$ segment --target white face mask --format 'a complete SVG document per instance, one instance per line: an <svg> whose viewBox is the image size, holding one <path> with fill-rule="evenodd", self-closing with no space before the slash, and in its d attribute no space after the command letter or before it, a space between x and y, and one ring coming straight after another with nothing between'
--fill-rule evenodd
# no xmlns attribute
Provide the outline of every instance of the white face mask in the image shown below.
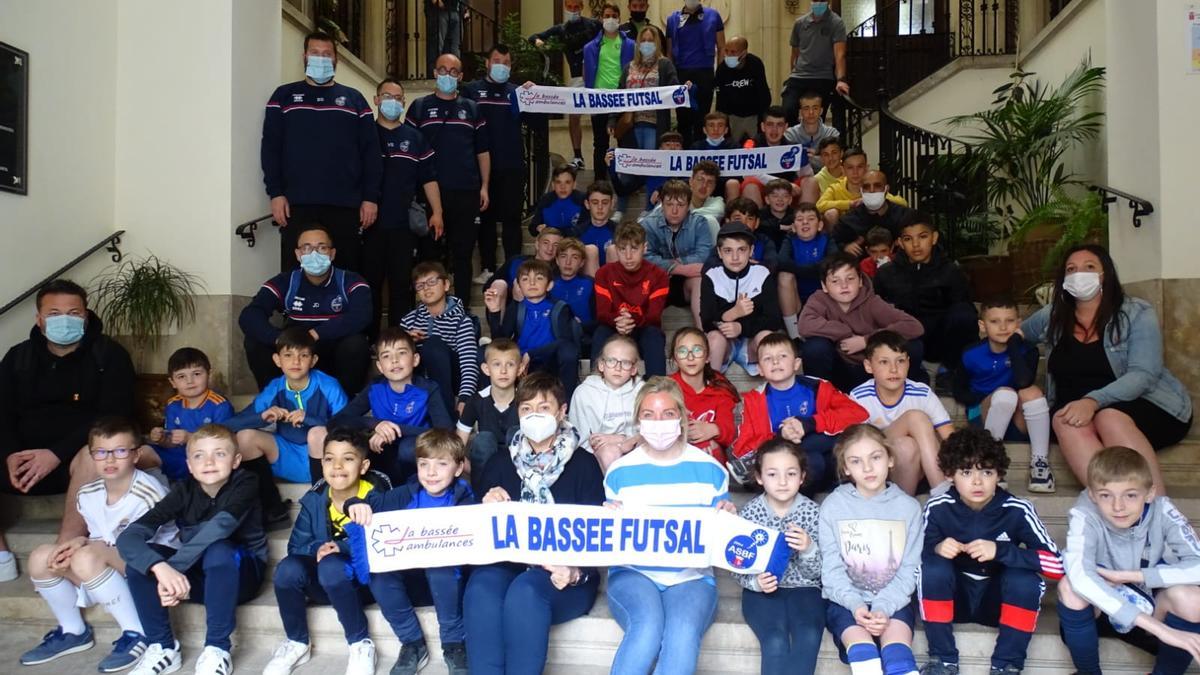
<svg viewBox="0 0 1200 675"><path fill-rule="evenodd" d="M640 435L647 445L656 450L662 451L671 447L681 437L681 419L663 419L661 420L640 420L639 425Z"/></svg>
<svg viewBox="0 0 1200 675"><path fill-rule="evenodd" d="M1075 272L1066 275L1063 282L1063 288L1077 300L1086 301L1093 299L1102 291L1101 274L1097 272Z"/></svg>
<svg viewBox="0 0 1200 675"><path fill-rule="evenodd" d="M531 442L539 443L551 437L557 431L558 421L554 416L546 413L532 413L520 418L519 422L522 435Z"/></svg>
<svg viewBox="0 0 1200 675"><path fill-rule="evenodd" d="M604 30L608 33L615 33L619 27L619 20L615 18L610 17L603 19L602 23Z"/></svg>
<svg viewBox="0 0 1200 675"><path fill-rule="evenodd" d="M886 192L867 192L863 191L861 196L863 205L869 210L874 211L878 210L885 204Z"/></svg>

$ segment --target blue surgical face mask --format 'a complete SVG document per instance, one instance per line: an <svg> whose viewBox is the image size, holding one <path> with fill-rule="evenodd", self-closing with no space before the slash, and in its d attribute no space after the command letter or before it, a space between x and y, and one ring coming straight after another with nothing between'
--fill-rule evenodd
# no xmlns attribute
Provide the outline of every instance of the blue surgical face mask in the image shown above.
<svg viewBox="0 0 1200 675"><path fill-rule="evenodd" d="M730 68L735 68L739 66L740 61L739 57L733 56L728 56L724 57L725 64Z"/></svg>
<svg viewBox="0 0 1200 675"><path fill-rule="evenodd" d="M84 337L86 320L82 317L67 315L54 315L46 318L44 334L48 341L59 346L68 346L79 342Z"/></svg>
<svg viewBox="0 0 1200 675"><path fill-rule="evenodd" d="M811 11L814 17L820 17L824 15L828 9L828 2L819 0L814 0L811 4Z"/></svg>
<svg viewBox="0 0 1200 675"><path fill-rule="evenodd" d="M505 83L509 80L511 72L510 66L499 63L494 63L490 65L489 74L492 80L498 83Z"/></svg>
<svg viewBox="0 0 1200 675"><path fill-rule="evenodd" d="M322 276L331 268L332 260L329 255L315 251L301 255L300 265L304 272L313 276Z"/></svg>
<svg viewBox="0 0 1200 675"><path fill-rule="evenodd" d="M404 111L404 106L399 100L393 99L383 99L379 106L379 111L383 117L390 121L395 121L400 118Z"/></svg>
<svg viewBox="0 0 1200 675"><path fill-rule="evenodd" d="M307 56L305 73L308 78L319 84L323 84L327 83L333 79L335 70L334 66L333 59L329 57L309 55Z"/></svg>
<svg viewBox="0 0 1200 675"><path fill-rule="evenodd" d="M714 139L712 138L706 137L706 140L709 146L714 148L719 146L723 143L725 139L723 137Z"/></svg>
<svg viewBox="0 0 1200 675"><path fill-rule="evenodd" d="M438 75L436 81L436 88L440 93L448 95L454 93L458 87L458 79L452 75L447 74L443 75Z"/></svg>
<svg viewBox="0 0 1200 675"><path fill-rule="evenodd" d="M564 21L569 23L573 21L579 20L582 16L581 12L564 11Z"/></svg>
<svg viewBox="0 0 1200 675"><path fill-rule="evenodd" d="M656 51L656 44L652 42L641 42L638 47L640 52L643 57L650 57L654 55Z"/></svg>

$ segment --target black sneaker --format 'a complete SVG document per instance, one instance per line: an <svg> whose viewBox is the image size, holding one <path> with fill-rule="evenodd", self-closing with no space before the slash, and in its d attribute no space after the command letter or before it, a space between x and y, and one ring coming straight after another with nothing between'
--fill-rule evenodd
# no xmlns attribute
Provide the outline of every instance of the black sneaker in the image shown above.
<svg viewBox="0 0 1200 675"><path fill-rule="evenodd" d="M990 675L1020 675L1021 670L1012 665L1007 665L1002 668L992 667L990 669Z"/></svg>
<svg viewBox="0 0 1200 675"><path fill-rule="evenodd" d="M920 675L958 675L960 667L956 664L949 664L935 659L930 661L919 670Z"/></svg>
<svg viewBox="0 0 1200 675"><path fill-rule="evenodd" d="M429 658L427 647L424 641L403 644L397 660L390 671L390 675L415 675L428 664Z"/></svg>
<svg viewBox="0 0 1200 675"><path fill-rule="evenodd" d="M286 503L277 511L272 513L263 513L263 528L268 532L283 530L291 527L290 511Z"/></svg>
<svg viewBox="0 0 1200 675"><path fill-rule="evenodd" d="M443 643L442 649L444 661L448 671L449 675L468 675L467 656L464 643Z"/></svg>

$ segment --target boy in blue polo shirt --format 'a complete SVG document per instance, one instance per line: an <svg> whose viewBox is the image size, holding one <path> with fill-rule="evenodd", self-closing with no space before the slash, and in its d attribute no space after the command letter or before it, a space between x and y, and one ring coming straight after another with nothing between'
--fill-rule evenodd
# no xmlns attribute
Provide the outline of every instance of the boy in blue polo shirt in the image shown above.
<svg viewBox="0 0 1200 675"><path fill-rule="evenodd" d="M581 217L573 235L580 240L585 247L586 259L585 273L592 278L601 265L606 263L608 251L612 245L613 237L618 223L613 210L616 193L611 183L604 181L597 181L587 187L585 206L587 210L587 218Z"/></svg>
<svg viewBox="0 0 1200 675"><path fill-rule="evenodd" d="M553 285L553 272L548 264L537 260L523 262L518 271L518 282L524 297L523 301L511 301L505 307L496 295L485 296L489 326L492 338L503 337L515 339L521 351L523 363L527 363L530 369L559 375L568 397L578 382L578 368L580 329L568 304L548 296Z"/></svg>
<svg viewBox="0 0 1200 675"><path fill-rule="evenodd" d="M375 345L376 366L381 375L351 401L331 422L330 427L349 427L372 430L369 446L373 453L373 466L398 485L416 466L414 450L417 436L431 428L452 428L454 423L436 382L413 374L420 361L420 356L414 338L402 328L383 329ZM310 470L314 484L322 477L321 454L324 438L323 429L310 445Z"/></svg>
<svg viewBox="0 0 1200 675"><path fill-rule="evenodd" d="M182 480L190 475L186 463L185 445L190 434L205 424L223 422L233 416L234 412L231 404L222 396L208 388L211 365L207 356L200 349L185 347L175 351L168 359L169 381L177 394L166 402L163 426L154 428L150 431L149 440L162 461L162 472L172 481Z"/></svg>
<svg viewBox="0 0 1200 675"><path fill-rule="evenodd" d="M535 236L547 228L555 228L565 235L574 231L585 210L584 204L586 199L584 193L576 189L576 178L577 170L571 165L564 164L554 167L552 174L551 190L542 195L534 206L529 227L530 233Z"/></svg>
<svg viewBox="0 0 1200 675"><path fill-rule="evenodd" d="M723 43L725 26L722 17L716 9L704 6L697 0L685 0L684 7L670 14L666 21L665 31L669 48L669 55L677 70L680 82L692 82L694 86L692 93L693 99L696 103L695 110L683 106L677 109L678 127L686 145L691 145L693 140L702 136L703 117L712 107L718 42Z"/></svg>
<svg viewBox="0 0 1200 675"><path fill-rule="evenodd" d="M595 298L593 277L584 273L584 257L586 252L583 243L575 238L566 238L559 243L557 258L558 275L550 291L551 297L564 302L569 305L577 321L581 324L582 332L587 336L595 326Z"/></svg>

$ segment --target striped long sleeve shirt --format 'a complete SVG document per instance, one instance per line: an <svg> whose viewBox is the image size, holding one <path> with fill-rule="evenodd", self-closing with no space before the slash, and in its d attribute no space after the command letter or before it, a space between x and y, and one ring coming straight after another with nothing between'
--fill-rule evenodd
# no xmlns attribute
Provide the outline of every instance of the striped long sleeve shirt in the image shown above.
<svg viewBox="0 0 1200 675"><path fill-rule="evenodd" d="M400 326L406 330L423 330L427 337L437 337L453 350L458 357L459 369L459 381L457 400L464 402L469 401L477 389L479 372L478 359L478 343L473 321L462 302L457 297L447 296L445 309L437 316L432 315L426 307L420 304L401 319Z"/></svg>

